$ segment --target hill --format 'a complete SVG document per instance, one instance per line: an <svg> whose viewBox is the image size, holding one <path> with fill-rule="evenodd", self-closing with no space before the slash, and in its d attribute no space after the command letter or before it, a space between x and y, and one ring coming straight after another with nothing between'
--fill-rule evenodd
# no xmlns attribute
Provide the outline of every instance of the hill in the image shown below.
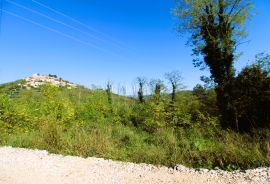
<svg viewBox="0 0 270 184"><path fill-rule="evenodd" d="M57 75L53 75L49 74L50 75L33 74L32 76L28 77L25 79L26 83L25 82L24 87L29 88L34 87L32 88L37 88L42 85L46 84L50 84L54 86L61 87L67 87L69 89L78 87L77 86L77 85L70 82L62 79L63 78L58 78Z"/></svg>
<svg viewBox="0 0 270 184"><path fill-rule="evenodd" d="M141 103L135 98L128 97L112 94L110 101L107 90L91 90L78 85L76 88L58 87L47 83L33 88L24 88L25 80L19 80L14 82L0 85L0 145L8 145L19 147L45 149L53 153L59 153L67 155L77 155L86 157L95 156L117 160L171 166L178 164L183 164L190 167L219 168L230 170L266 166L270 164L270 132L266 130L256 130L252 134L240 133L222 129L219 125L215 107L215 94L213 90L208 90L199 95L193 91L181 91L176 94L176 101L172 104L170 100L170 94L164 93L158 95L154 94L145 98L145 102Z"/></svg>

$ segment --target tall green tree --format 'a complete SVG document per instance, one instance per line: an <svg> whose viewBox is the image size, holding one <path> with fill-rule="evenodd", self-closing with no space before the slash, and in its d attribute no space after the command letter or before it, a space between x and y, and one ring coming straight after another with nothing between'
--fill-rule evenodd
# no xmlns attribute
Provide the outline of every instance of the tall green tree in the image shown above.
<svg viewBox="0 0 270 184"><path fill-rule="evenodd" d="M188 31L191 35L190 43L193 45L193 54L198 57L193 61L196 67L207 68L210 70L211 76L216 85L215 89L217 94L217 101L221 116L220 120L223 127L238 129L237 111L232 98L232 93L233 89L232 85L234 78L234 69L233 64L235 60L235 54L237 46L245 36L245 30L244 23L250 15L250 10L253 6L251 0L178 0L177 6L175 9L175 13L179 18L179 31Z"/></svg>

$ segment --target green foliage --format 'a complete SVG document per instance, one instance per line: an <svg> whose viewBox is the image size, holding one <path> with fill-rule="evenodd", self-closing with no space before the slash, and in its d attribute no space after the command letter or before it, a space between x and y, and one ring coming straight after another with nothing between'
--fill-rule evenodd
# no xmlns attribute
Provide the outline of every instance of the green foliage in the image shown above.
<svg viewBox="0 0 270 184"><path fill-rule="evenodd" d="M22 86L26 83L25 82L24 80L18 80L10 83L2 84L0 86L0 93L3 93L11 97L15 97L17 96L20 89L24 87Z"/></svg>
<svg viewBox="0 0 270 184"><path fill-rule="evenodd" d="M110 110L107 99L105 95L104 91L94 91L96 92L91 92L90 94L84 103L83 109L82 112L82 117L87 119L94 120L104 119L106 117Z"/></svg>
<svg viewBox="0 0 270 184"><path fill-rule="evenodd" d="M109 81L107 84L106 94L107 92L108 100L109 104L112 104L112 85Z"/></svg>
<svg viewBox="0 0 270 184"><path fill-rule="evenodd" d="M182 83L183 78L182 77L180 72L178 71L173 71L165 74L165 78L167 79L171 86L172 87L171 100L172 106L173 104L174 102L175 104L176 98L177 90L184 88L184 87Z"/></svg>
<svg viewBox="0 0 270 184"><path fill-rule="evenodd" d="M233 63L235 59L235 48L239 39L243 37L245 32L244 24L246 19L250 17L250 13L249 12L253 5L249 0L245 1L231 0L205 0L201 1L195 0L179 0L178 5L175 10L175 14L179 17L180 21L179 27L181 31L187 31L191 32L191 42L194 47L193 54L198 57L194 61L194 65L202 69L209 68L211 74L210 78L215 82L216 86L215 88L217 96L217 104L221 115L219 120L224 128L231 128L238 131L237 111L233 99L233 90L234 70Z"/></svg>
<svg viewBox="0 0 270 184"><path fill-rule="evenodd" d="M241 134L226 130L222 130L218 122L218 118L208 105L212 106L215 102L215 90L207 90L181 91L177 92L173 110L171 106L171 96L162 90L147 97L143 103L137 103L137 99L113 94L110 105L106 91L100 90L90 90L80 87L74 89L58 88L47 84L36 89L19 89L17 97L12 97L6 94L0 94L0 144L21 147L40 149L45 149L51 152L72 155L101 157L125 161L150 163L154 164L172 166L179 163L192 167L201 167L212 168L217 166L223 169L230 170L238 168L248 168L270 165L270 130L254 130L249 134Z"/></svg>
<svg viewBox="0 0 270 184"><path fill-rule="evenodd" d="M270 55L265 53L260 53L255 56L255 60L254 65L258 66L264 73L267 73L268 78L270 74Z"/></svg>
<svg viewBox="0 0 270 184"><path fill-rule="evenodd" d="M270 82L269 73L265 70L264 70L258 65L254 65L245 67L237 77L234 84L234 93L235 103L237 111L239 127L240 130L249 131L253 128L263 127L265 128L270 127L270 111L269 113L270 105Z"/></svg>
<svg viewBox="0 0 270 184"><path fill-rule="evenodd" d="M36 109L40 112L38 113L42 116L40 118L45 120L49 117L54 122L67 124L74 120L75 111L69 99L61 98L60 97L60 89L57 87L49 85L43 85L41 88L41 94L43 99L39 105L39 109Z"/></svg>
<svg viewBox="0 0 270 184"><path fill-rule="evenodd" d="M56 153L86 156L95 156L125 161L142 162L171 166L179 163L194 167L212 168L217 166L230 171L241 168L250 168L270 165L270 127L269 112L270 106L269 55L263 54L257 55L255 63L245 68L235 77L233 65L235 58L235 48L238 39L244 36L244 22L249 16L249 11L253 5L248 1L226 0L179 0L179 5L174 11L180 19L180 29L190 31L192 35L193 52L198 58L194 60L194 65L202 68L209 67L211 74L210 78L203 78L209 83L214 82L213 88L205 88L199 85L191 91L178 91L183 87L181 74L177 71L171 72L164 75L171 87L171 93L166 93L166 87L161 80L154 80L150 81L151 95L145 96L147 81L144 77L137 78L138 84L138 99L112 94L112 85L108 82L106 90L99 89L90 90L80 86L74 89L44 85L36 89L24 89L24 80L0 85L0 144L22 147L44 149ZM232 128L236 130L244 130L240 133L223 128ZM49 76L57 78L56 75Z"/></svg>
<svg viewBox="0 0 270 184"><path fill-rule="evenodd" d="M250 13L250 9L254 7L254 6L250 0L243 1L233 0L177 0L177 5L173 12L175 16L179 17L179 21L178 31L183 32L188 31L192 33L192 38L197 42L193 42L197 48L198 48L206 43L202 43L201 27L203 23L202 17L204 17L206 13L206 7L211 7L211 12L213 16L215 22L219 22L219 16L224 16L227 23L234 27L232 35L234 39L245 36L246 31L244 26L246 20L252 16ZM220 15L220 5L224 6L223 15Z"/></svg>
<svg viewBox="0 0 270 184"><path fill-rule="evenodd" d="M207 115L215 116L216 117L219 115L216 98L216 94L214 89L206 89L202 86L200 85L198 85L194 87L193 91L193 95L196 96L200 103L199 111L204 114Z"/></svg>
<svg viewBox="0 0 270 184"><path fill-rule="evenodd" d="M164 115L163 117L164 111L164 110L161 105L156 105L156 104L152 102L148 102L144 104L139 104L134 106L132 117L131 117L133 125L136 127L141 128L146 131L150 132L154 132L155 131L159 128L163 126L165 126Z"/></svg>
<svg viewBox="0 0 270 184"><path fill-rule="evenodd" d="M15 104L12 100L5 95L0 94L0 118L1 126L0 128L4 130L5 133L9 133L13 131L16 129L28 128L30 125L28 124L29 120L29 118L26 114L26 113L22 111L18 111L18 109L16 109Z"/></svg>
<svg viewBox="0 0 270 184"><path fill-rule="evenodd" d="M45 121L40 123L42 124L39 126L39 130L41 133L42 140L41 140L44 144L44 149L48 148L51 150L57 150L61 148L60 137L61 126L60 126L55 122L53 120L47 119L49 120L43 120Z"/></svg>
<svg viewBox="0 0 270 184"><path fill-rule="evenodd" d="M144 90L146 89L144 89L147 82L146 78L144 77L138 77L137 79L139 88L138 93L138 98L140 103L144 103L145 99L144 98Z"/></svg>

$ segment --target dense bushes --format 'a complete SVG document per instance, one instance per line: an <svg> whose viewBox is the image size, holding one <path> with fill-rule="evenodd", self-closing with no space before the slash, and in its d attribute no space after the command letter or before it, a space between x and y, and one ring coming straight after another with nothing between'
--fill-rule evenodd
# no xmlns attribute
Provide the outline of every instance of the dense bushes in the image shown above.
<svg viewBox="0 0 270 184"><path fill-rule="evenodd" d="M259 128L257 127L266 128L270 128L270 85L269 70L267 71L260 67L258 63L244 68L234 81L234 95L233 93L237 114L239 127L238 128L243 131L249 131L253 128Z"/></svg>
<svg viewBox="0 0 270 184"><path fill-rule="evenodd" d="M146 97L142 104L135 98L119 96L112 94L109 102L106 91L100 90L90 90L80 87L71 90L45 85L38 89L19 89L16 96L10 96L7 90L2 91L0 97L0 144L5 145L43 149L56 153L86 156L97 156L125 161L142 162L172 166L178 163L194 167L203 167L212 168L216 166L225 169L247 168L270 165L270 133L267 129L262 131L256 130L249 134L241 134L231 131L220 129L215 104L215 95L213 90L208 90L180 91L175 94L174 104L172 103L170 94L164 92L158 92Z"/></svg>

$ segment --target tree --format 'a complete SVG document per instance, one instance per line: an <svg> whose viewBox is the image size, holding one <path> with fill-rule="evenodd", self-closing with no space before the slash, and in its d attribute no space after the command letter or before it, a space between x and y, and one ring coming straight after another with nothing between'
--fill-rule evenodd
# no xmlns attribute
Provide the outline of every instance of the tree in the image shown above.
<svg viewBox="0 0 270 184"><path fill-rule="evenodd" d="M161 101L161 94L165 89L166 88L162 81L160 79L154 80L156 79L152 79L149 83L151 90L153 98L157 106Z"/></svg>
<svg viewBox="0 0 270 184"><path fill-rule="evenodd" d="M57 75L49 74L49 77L55 78L59 78L58 77Z"/></svg>
<svg viewBox="0 0 270 184"><path fill-rule="evenodd" d="M180 72L178 71L173 71L165 74L165 78L168 80L172 87L171 102L174 103L175 103L176 99L176 93L179 88L183 88L183 87L182 83L181 83L183 79Z"/></svg>
<svg viewBox="0 0 270 184"><path fill-rule="evenodd" d="M239 129L242 131L248 131L254 128L263 127L261 128L266 128L266 127L270 128L270 111L269 113L270 105L270 82L269 71L267 70L267 66L262 63L269 63L270 57L266 57L263 55L257 55L256 58L255 64L245 67L239 74L236 79L234 83L234 91L235 105L237 109L237 113L239 122ZM268 64L268 70L269 66Z"/></svg>
<svg viewBox="0 0 270 184"><path fill-rule="evenodd" d="M206 91L204 87L202 85L198 84L193 88L193 95L194 95L200 100L204 99L206 95Z"/></svg>
<svg viewBox="0 0 270 184"><path fill-rule="evenodd" d="M111 106L112 103L112 84L109 80L106 87L106 90L108 101Z"/></svg>
<svg viewBox="0 0 270 184"><path fill-rule="evenodd" d="M175 14L179 17L180 22L178 31L188 31L191 35L191 44L194 48L192 53L198 57L193 62L196 67L209 68L211 75L211 77L216 84L217 102L221 115L220 119L223 127L237 129L238 127L237 112L232 97L232 85L234 78L234 70L233 65L235 58L235 53L237 45L241 43L241 39L245 37L244 21L250 16L249 12L253 5L250 0L178 0L178 4L175 10Z"/></svg>
<svg viewBox="0 0 270 184"><path fill-rule="evenodd" d="M255 56L255 61L253 66L255 65L261 68L262 71L267 73L267 77L268 76L270 75L270 55L263 52L264 53L260 53Z"/></svg>
<svg viewBox="0 0 270 184"><path fill-rule="evenodd" d="M146 84L147 81L145 77L138 77L137 80L139 86L138 95L139 101L140 103L144 103L145 102L144 95L144 88Z"/></svg>
<svg viewBox="0 0 270 184"><path fill-rule="evenodd" d="M193 92L192 90L193 95L197 97L200 102L200 112L202 112L205 114L212 116L218 116L218 110L216 106L216 94L213 88L208 89L199 84L198 84L193 88Z"/></svg>

